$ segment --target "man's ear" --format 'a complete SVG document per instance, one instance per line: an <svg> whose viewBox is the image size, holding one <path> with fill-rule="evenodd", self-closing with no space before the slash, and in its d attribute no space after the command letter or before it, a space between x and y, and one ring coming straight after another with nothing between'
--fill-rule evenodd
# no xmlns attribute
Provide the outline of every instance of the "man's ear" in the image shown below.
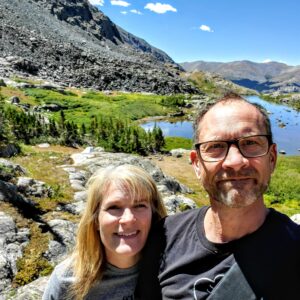
<svg viewBox="0 0 300 300"><path fill-rule="evenodd" d="M271 172L272 174L274 170L276 165L277 159L277 146L276 144L272 144L269 151L270 151L270 164Z"/></svg>
<svg viewBox="0 0 300 300"><path fill-rule="evenodd" d="M196 175L198 179L199 177L200 179L201 164L197 154L196 150L192 150L190 154L190 159Z"/></svg>

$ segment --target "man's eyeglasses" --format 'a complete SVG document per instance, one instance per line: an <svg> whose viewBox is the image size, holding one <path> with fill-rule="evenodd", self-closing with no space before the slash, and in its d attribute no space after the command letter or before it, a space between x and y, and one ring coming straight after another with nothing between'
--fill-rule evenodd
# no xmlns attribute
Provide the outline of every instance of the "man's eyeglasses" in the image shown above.
<svg viewBox="0 0 300 300"><path fill-rule="evenodd" d="M255 135L251 136L242 137L237 139L225 141L209 141L195 144L195 147L201 159L206 162L217 162L225 159L228 153L229 149L232 144L236 145L242 155L247 158L251 158L263 156L267 154L269 150L270 145L272 144L270 135Z"/></svg>

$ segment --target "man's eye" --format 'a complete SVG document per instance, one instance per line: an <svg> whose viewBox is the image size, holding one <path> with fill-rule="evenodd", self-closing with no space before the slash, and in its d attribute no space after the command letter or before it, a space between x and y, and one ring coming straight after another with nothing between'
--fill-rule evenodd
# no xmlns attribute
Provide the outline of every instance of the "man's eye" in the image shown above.
<svg viewBox="0 0 300 300"><path fill-rule="evenodd" d="M211 145L211 148L217 149L221 149L224 148L224 144L220 143L215 143Z"/></svg>
<svg viewBox="0 0 300 300"><path fill-rule="evenodd" d="M222 143L211 143L207 145L205 150L208 152L210 151L221 150L225 148L225 145Z"/></svg>
<svg viewBox="0 0 300 300"><path fill-rule="evenodd" d="M245 140L243 143L244 146L258 146L261 144L256 140Z"/></svg>

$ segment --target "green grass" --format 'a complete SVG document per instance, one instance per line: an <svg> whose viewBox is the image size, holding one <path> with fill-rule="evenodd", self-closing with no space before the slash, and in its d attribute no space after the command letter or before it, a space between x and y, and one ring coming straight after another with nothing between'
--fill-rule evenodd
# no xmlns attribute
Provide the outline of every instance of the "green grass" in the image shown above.
<svg viewBox="0 0 300 300"><path fill-rule="evenodd" d="M16 82L19 83L23 83L36 84L40 84L44 81L40 80L34 80L30 79L17 76L13 76L11 79Z"/></svg>
<svg viewBox="0 0 300 300"><path fill-rule="evenodd" d="M266 201L268 205L277 209L280 211L290 215L300 212L300 156L279 156L278 159L276 168L274 173L272 177L271 183L265 197Z"/></svg>
<svg viewBox="0 0 300 300"><path fill-rule="evenodd" d="M21 286L29 283L40 276L44 276L48 275L52 272L53 268L51 264L43 257L43 253L47 252L49 240L49 234L43 234L41 229L39 228L38 224L30 224L30 233L31 237L29 242L25 247L23 256L17 260L18 271L12 283L17 286Z"/></svg>
<svg viewBox="0 0 300 300"><path fill-rule="evenodd" d="M287 94L275 96L270 95L266 94L261 94L260 97L266 101L275 103L279 104L283 104L289 106L299 111L300 111L300 101L298 100L294 101L290 101L283 103L282 100L283 99L287 99L291 98L293 94Z"/></svg>
<svg viewBox="0 0 300 300"><path fill-rule="evenodd" d="M54 192L51 198L35 198L35 201L40 209L41 209L45 212L55 209L58 203L68 203L73 201L73 191L69 183L68 173L67 173L61 168L57 167L57 165L62 165L70 162L69 159L69 155L62 153L51 151L46 151L36 150L34 147L30 146L21 145L22 154L11 159L13 162L19 164L26 169L27 172L26 176L42 181L51 187Z"/></svg>
<svg viewBox="0 0 300 300"><path fill-rule="evenodd" d="M188 81L193 85L200 89L202 91L208 94L220 94L221 92L220 88L217 87L214 82L211 81L207 79L204 73L200 72L194 72L188 77Z"/></svg>
<svg viewBox="0 0 300 300"><path fill-rule="evenodd" d="M35 89L24 89L24 92L30 102L34 102L38 105L47 104L56 104L64 106L68 109L64 110L66 120L79 124L85 123L85 125L89 124L91 117L100 114L106 116L119 116L126 119L135 120L150 116L164 116L177 110L177 106L164 106L162 102L166 99L171 99L175 96L166 96L152 95L136 94L114 93L111 95L107 95L101 92L89 91L78 94L73 92L65 93L33 88ZM54 119L59 120L59 113L53 113Z"/></svg>
<svg viewBox="0 0 300 300"><path fill-rule="evenodd" d="M192 148L192 140L187 138L179 137L165 137L165 143L166 143L163 149L163 150L168 151L172 150L173 149L183 148L184 149L191 150Z"/></svg>

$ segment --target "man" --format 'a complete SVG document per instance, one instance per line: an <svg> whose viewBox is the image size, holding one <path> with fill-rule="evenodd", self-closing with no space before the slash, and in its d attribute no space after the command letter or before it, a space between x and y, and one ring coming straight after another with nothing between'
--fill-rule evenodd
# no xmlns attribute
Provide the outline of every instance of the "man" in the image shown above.
<svg viewBox="0 0 300 300"><path fill-rule="evenodd" d="M263 201L263 195L269 184L271 174L274 170L277 156L276 145L273 141L269 118L263 109L246 101L237 95L232 94L223 98L199 113L195 122L195 147L190 156L196 174L209 196L210 206L167 217L154 231L146 248L137 293L142 299L220 299L224 300L271 299L300 299L300 227L294 223L286 216L272 209L266 208Z"/></svg>

